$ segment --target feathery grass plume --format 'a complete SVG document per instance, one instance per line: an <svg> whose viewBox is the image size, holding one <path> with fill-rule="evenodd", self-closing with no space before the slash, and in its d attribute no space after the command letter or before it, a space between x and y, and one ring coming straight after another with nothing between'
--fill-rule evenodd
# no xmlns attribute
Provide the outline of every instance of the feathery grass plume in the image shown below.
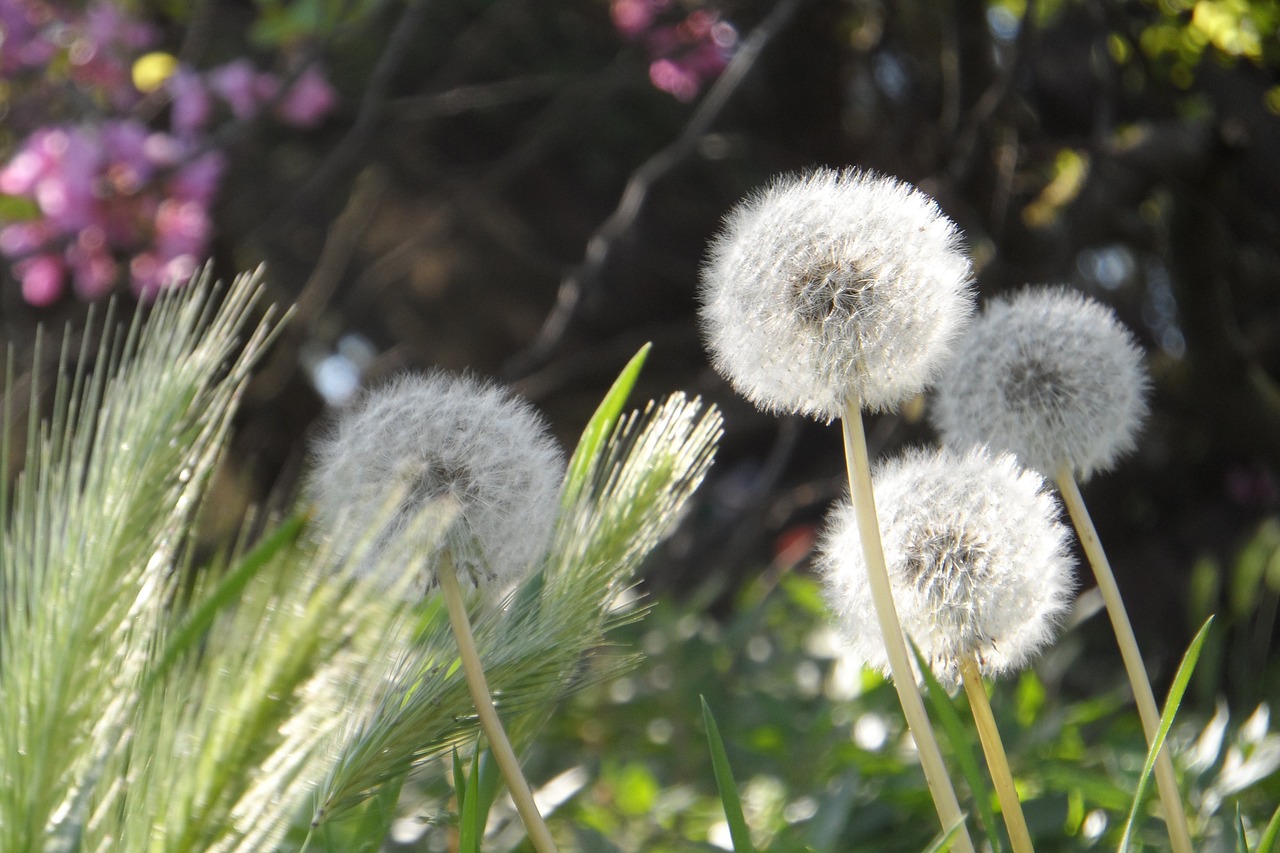
<svg viewBox="0 0 1280 853"><path fill-rule="evenodd" d="M992 299L981 317L971 325L939 385L933 416L947 443L957 446L985 444L996 450L1014 453L1022 463L1052 477L1065 463L1082 480L1107 469L1135 446L1135 436L1146 414L1147 379L1141 351L1110 308L1064 287L1026 288L1009 299Z"/></svg>
<svg viewBox="0 0 1280 853"><path fill-rule="evenodd" d="M0 850L160 850L182 853L310 848L344 852L373 849L388 832L398 787L412 767L475 736L476 719L443 603L401 595L409 574L392 583L357 576L392 577L390 552L377 536L396 516L390 505L358 542L303 535L305 516L267 522L266 532L193 571L193 525L250 371L274 332L270 315L255 326L261 281L249 275L222 293L202 281L159 297L125 332L91 336L55 386L51 418L15 423L12 367L7 376L0 433L0 469L25 445L25 470L12 489L0 482L5 521L0 549ZM617 413L593 421L595 438L580 445L571 493L548 558L501 609L488 607L476 625L477 642L509 718L525 733L544 718L548 705L593 677L609 677L628 659L606 656L594 670L582 670L583 655L602 646L602 631L626 616L613 610L615 595L646 550L669 531L709 465L718 433L718 417L681 397L613 431ZM445 513L432 530L442 537L451 522ZM430 538L418 540L427 553L441 546Z"/></svg>
<svg viewBox="0 0 1280 853"><path fill-rule="evenodd" d="M931 199L905 183L867 171L821 169L802 175L784 176L733 209L710 246L702 273L701 320L715 366L739 392L765 410L809 415L829 421L841 416L850 397L872 410L891 410L922 391L937 375L972 312L971 263L962 248L960 232Z"/></svg>
<svg viewBox="0 0 1280 853"><path fill-rule="evenodd" d="M1052 638L1069 605L1074 586L1067 529L1058 519L1058 506L1038 474L1020 468L1010 454L993 458L980 448L963 453L946 450L912 450L879 466L874 479L885 554L903 627L940 680L952 686L960 683L959 661L970 654L979 660L983 676L993 677L1025 668ZM867 570L852 506L845 502L831 512L822 545L820 567L832 608L855 654L875 667L888 672L884 641L879 633L867 581Z"/></svg>
<svg viewBox="0 0 1280 853"><path fill-rule="evenodd" d="M93 359L89 333L73 367L66 347L50 420L40 423L34 399L26 429L25 467L12 492L4 494L5 524L0 557L0 850L79 850L90 818L106 790L119 789L128 780L107 773L129 748L153 656L166 637L166 617L187 552L191 525L205 486L226 442L232 414L253 366L273 332L270 319L245 334L261 291L260 275L240 277L225 294L216 294L202 277L177 296L162 296L121 334L108 317ZM6 386L0 470L7 470L14 436L11 371Z"/></svg>
<svg viewBox="0 0 1280 853"><path fill-rule="evenodd" d="M421 515L443 497L453 498L461 509L444 545L455 568L474 585L499 590L509 588L543 553L551 533L564 467L562 456L540 415L530 405L494 385L438 372L424 375L405 375L370 393L340 415L330 432L313 448L314 466L305 489L313 502L317 528L332 536L356 538L369 528L392 492L403 492L398 513L378 528L378 539L395 551L402 565L422 566L429 574L434 555L423 552L419 536L405 534L423 523Z"/></svg>
<svg viewBox="0 0 1280 853"><path fill-rule="evenodd" d="M1019 468L1011 454L993 458L980 448L964 454L945 449L912 451L881 466L874 481L882 523L884 555L903 628L916 644L920 656L941 681L964 685L1015 851L1031 851L1031 839L981 678L1023 669L1052 638L1068 608L1073 587L1067 529L1058 519L1058 508L1039 474ZM822 546L820 563L830 601L854 652L875 667L890 672L885 642L879 630L857 512L847 503L833 511Z"/></svg>
<svg viewBox="0 0 1280 853"><path fill-rule="evenodd" d="M940 385L932 416L949 445L983 444L1016 454L1023 463L1056 480L1104 598L1149 743L1156 737L1160 713L1119 589L1076 483L1108 468L1134 447L1136 434L1146 414L1148 382L1141 351L1110 309L1073 291L1059 287L1031 287L1007 299L993 300L959 345L956 357ZM1188 853L1193 848L1172 763L1166 749L1157 758L1156 777L1174 851Z"/></svg>

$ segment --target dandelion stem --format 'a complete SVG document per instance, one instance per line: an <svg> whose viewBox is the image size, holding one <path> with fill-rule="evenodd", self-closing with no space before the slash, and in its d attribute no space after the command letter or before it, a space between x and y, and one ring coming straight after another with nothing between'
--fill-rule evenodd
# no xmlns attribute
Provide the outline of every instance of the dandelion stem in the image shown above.
<svg viewBox="0 0 1280 853"><path fill-rule="evenodd" d="M849 400L841 417L851 498L856 515L873 602L884 641L892 678L906 720L916 745L921 765L943 828L963 823L963 815L922 700L893 598L875 508L867 446L859 401ZM966 828L956 835L953 849L962 853L972 853L973 847Z"/></svg>
<svg viewBox="0 0 1280 853"><path fill-rule="evenodd" d="M1064 465L1058 471L1056 477L1059 489L1077 532L1083 549L1091 565L1110 618L1129 679L1148 744L1154 742L1160 723L1160 714L1135 636L1115 578L1071 469ZM1166 746L1158 754L1154 770L1160 799L1173 853L1191 853L1193 848L1174 769Z"/></svg>
<svg viewBox="0 0 1280 853"><path fill-rule="evenodd" d="M437 576L447 607L451 625L457 641L464 674L484 733L534 848L539 853L557 853L557 848L537 808L516 756L494 707L454 567L447 558L441 561Z"/></svg>
<svg viewBox="0 0 1280 853"><path fill-rule="evenodd" d="M1033 853L1033 844L1025 819L1007 757L994 717L978 665L972 654L966 654L959 659L960 674L990 773L992 778L1012 847L1015 853Z"/></svg>

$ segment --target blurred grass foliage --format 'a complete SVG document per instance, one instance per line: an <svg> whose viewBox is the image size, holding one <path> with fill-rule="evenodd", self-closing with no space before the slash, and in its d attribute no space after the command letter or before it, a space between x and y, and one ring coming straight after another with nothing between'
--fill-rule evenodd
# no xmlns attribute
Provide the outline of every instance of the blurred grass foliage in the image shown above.
<svg viewBox="0 0 1280 853"><path fill-rule="evenodd" d="M475 741L476 721L440 596L411 594L416 575L374 541L382 525L375 519L362 541L349 542L307 521L306 507L283 519L245 519L242 538L204 559L196 545L197 520L250 373L280 326L279 316L263 309L261 275L243 276L223 291L202 280L165 295L120 331L110 318L75 352L65 347L48 419L32 399L26 424L15 422L12 367L5 386L0 466L25 447L23 474L0 486L0 851L27 851L375 851L395 821L402 785L408 773ZM473 596L475 639L510 732L528 737L563 695L625 668L631 658L609 652L603 634L636 614L614 606L640 560L675 524L712 461L721 423L715 410L678 393L623 417L621 410L644 353L600 408L575 459L551 549L529 577L503 598ZM403 496L391 492L384 512L395 513ZM444 536L453 516L430 529Z"/></svg>
<svg viewBox="0 0 1280 853"><path fill-rule="evenodd" d="M744 589L733 616L717 621L696 602L654 601L646 620L628 626L618 636L646 653L643 667L581 693L550 721L530 753L529 768L540 779L575 770L581 787L554 815L551 825L583 851L729 849L729 836L702 725L698 693L715 712L756 848L773 851L921 851L936 835L936 817L915 758L904 744L904 728L891 686L841 654L814 579L789 572L773 583L759 579ZM1147 752L1138 717L1120 690L1089 697L1074 695L1063 674L1091 666L1069 633L1037 669L995 685L991 699L1038 850L1116 849ZM1252 851L1280 802L1280 742L1265 703L1229 712L1224 702L1216 710L1184 706L1169 736L1192 824L1203 850L1235 850L1237 807ZM1130 849L1160 850L1168 839L1148 797ZM978 745L963 694L952 698L974 750ZM978 813L967 788L961 786L962 808ZM995 830L1006 850L1003 827Z"/></svg>

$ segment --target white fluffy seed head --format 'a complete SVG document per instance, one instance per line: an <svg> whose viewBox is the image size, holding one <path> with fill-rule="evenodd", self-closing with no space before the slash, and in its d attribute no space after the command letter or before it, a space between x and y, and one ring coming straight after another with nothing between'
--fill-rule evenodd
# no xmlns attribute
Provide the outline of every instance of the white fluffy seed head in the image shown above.
<svg viewBox="0 0 1280 853"><path fill-rule="evenodd" d="M932 199L905 183L866 171L820 169L809 174L783 177L733 209L710 246L702 274L700 317L713 363L736 390L765 410L808 415L828 421L840 416L847 400L855 397L869 410L893 409L920 392L936 377L973 311L971 264L962 247L960 233Z"/></svg>
<svg viewBox="0 0 1280 853"><path fill-rule="evenodd" d="M975 656L984 675L992 677L1024 668L1052 639L1068 608L1074 587L1068 530L1059 520L1058 504L1039 475L1021 468L1010 454L992 458L983 448L965 453L946 449L911 451L881 466L873 477L885 557L894 598L903 628L943 683L958 683L960 656ZM835 507L828 520L818 560L828 599L854 654L888 674L888 662L871 595L860 535L852 506L846 502Z"/></svg>
<svg viewBox="0 0 1280 853"><path fill-rule="evenodd" d="M1065 287L1027 288L1010 298L993 300L958 345L955 356L939 384L932 416L946 443L958 446L985 444L995 450L1014 453L1022 463L1053 478L1064 464L1081 480L1108 469L1135 445L1136 436L1147 411L1146 397L1148 382L1140 349L1109 308Z"/></svg>
<svg viewBox="0 0 1280 853"><path fill-rule="evenodd" d="M526 402L497 387L464 377L434 373L426 375L406 375L370 392L340 415L332 429L314 448L314 467L306 486L317 526L347 542L372 541L366 564L402 565L422 573L422 585L431 585L442 547L463 580L501 590L513 584L545 551L556 516L565 463L541 416ZM451 504L458 511L443 540L431 515Z"/></svg>

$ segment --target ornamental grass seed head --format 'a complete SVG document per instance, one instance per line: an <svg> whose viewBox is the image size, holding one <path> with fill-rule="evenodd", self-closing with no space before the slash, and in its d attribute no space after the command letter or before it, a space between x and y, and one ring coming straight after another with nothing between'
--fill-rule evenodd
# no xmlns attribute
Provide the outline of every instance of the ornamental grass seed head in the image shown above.
<svg viewBox="0 0 1280 853"><path fill-rule="evenodd" d="M732 210L710 245L702 274L700 318L715 367L737 390L761 408L776 412L794 412L830 421L840 416L851 396L870 410L892 409L919 393L936 377L973 310L971 264L961 245L961 234L932 199L903 182L866 171L821 169L804 175L782 177Z"/></svg>
<svg viewBox="0 0 1280 853"><path fill-rule="evenodd" d="M1053 478L1064 464L1083 480L1110 467L1135 445L1136 434L1147 412L1147 381L1142 352L1110 308L1064 287L1036 287L1023 290L1011 298L993 300L963 338L940 384L932 416L946 443L957 446L980 445L1015 454L1023 464Z"/></svg>
<svg viewBox="0 0 1280 853"><path fill-rule="evenodd" d="M438 372L425 375L406 375L372 391L340 415L331 431L314 448L314 468L306 487L317 525L350 542L371 541L373 547L364 562L422 568L424 586L434 582L434 569L443 549L463 580L502 589L515 582L546 549L557 512L565 461L540 415L528 403L491 384ZM433 508L452 501L458 512L442 540L440 524L432 524Z"/></svg>
<svg viewBox="0 0 1280 853"><path fill-rule="evenodd" d="M1058 519L1058 506L1038 474L1021 468L1008 453L994 458L982 449L961 452L945 449L911 451L879 467L874 482L884 550L893 593L903 628L943 683L958 684L960 657L972 655L988 678L1024 668L1052 639L1067 610L1074 587L1068 530ZM854 653L870 665L888 673L888 662L873 603L853 505L844 502L831 511L818 558L828 600Z"/></svg>

